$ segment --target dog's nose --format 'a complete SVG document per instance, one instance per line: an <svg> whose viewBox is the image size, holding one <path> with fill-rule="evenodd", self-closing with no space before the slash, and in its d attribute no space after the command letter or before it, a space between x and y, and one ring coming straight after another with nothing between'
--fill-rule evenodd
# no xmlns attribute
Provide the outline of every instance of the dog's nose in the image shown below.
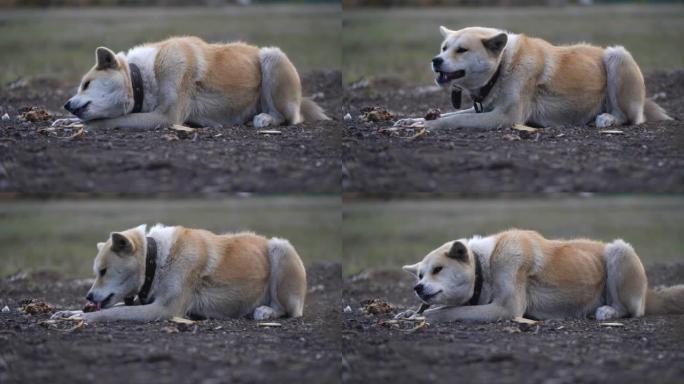
<svg viewBox="0 0 684 384"><path fill-rule="evenodd" d="M94 297L93 293L88 293L87 297L86 295L86 300L91 301L89 302L94 302Z"/></svg>
<svg viewBox="0 0 684 384"><path fill-rule="evenodd" d="M439 57L435 57L432 59L432 63L435 68L438 68L443 62L444 61L443 58Z"/></svg>
<svg viewBox="0 0 684 384"><path fill-rule="evenodd" d="M68 111L73 113L72 107L71 104L71 100L69 100L64 104L64 108Z"/></svg>
<svg viewBox="0 0 684 384"><path fill-rule="evenodd" d="M422 294L424 288L423 284L416 284L418 285L414 286L414 289L418 295Z"/></svg>

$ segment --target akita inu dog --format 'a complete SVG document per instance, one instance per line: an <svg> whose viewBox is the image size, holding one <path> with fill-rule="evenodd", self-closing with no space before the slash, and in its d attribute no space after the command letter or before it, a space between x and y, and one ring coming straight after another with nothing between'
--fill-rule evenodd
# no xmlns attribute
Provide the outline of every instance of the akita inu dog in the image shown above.
<svg viewBox="0 0 684 384"><path fill-rule="evenodd" d="M582 318L593 314L599 321L629 316L638 317L647 314L684 314L684 284L658 290L648 290L646 275L640 259L630 245L619 239L607 244L586 239L568 240L547 240L537 232L513 229L490 236L450 241L429 253L421 262L402 268L418 278L414 291L423 303L418 311L411 310L400 313L397 317L407 317L422 313L431 322L458 320L492 321L522 317L539 319ZM435 304L437 308L424 310Z"/></svg>
<svg viewBox="0 0 684 384"><path fill-rule="evenodd" d="M65 108L92 127L151 128L187 123L192 125L217 127L239 124L252 120L255 127L299 123L303 121L329 119L314 101L302 97L300 78L294 66L283 52L275 47L260 48L242 43L209 44L196 37L176 37L160 42L138 46L125 53L116 54L104 46L96 49L96 65L83 77L77 94L66 101ZM60 119L54 124L61 124L79 119Z"/></svg>
<svg viewBox="0 0 684 384"><path fill-rule="evenodd" d="M283 316L296 317L302 316L307 284L305 269L296 251L287 240L276 238L269 239L249 232L217 235L205 230L164 226L157 224L146 234L146 224L121 232L114 232L106 242L97 244L98 252L94 262L95 280L86 298L96 312L60 311L52 317L83 317L87 322L123 320L149 321L187 315L206 318L223 318L250 315L257 320L276 318ZM129 305L112 307L116 303L122 301ZM141 305L133 305L136 294Z"/></svg>
<svg viewBox="0 0 684 384"><path fill-rule="evenodd" d="M601 48L585 44L566 46L555 46L541 39L491 28L471 27L455 31L440 27L443 40L440 53L432 59L432 70L438 74L436 83L441 86L454 85L452 100L456 109L460 109L461 91L465 91L473 102L472 108L445 114L436 120L412 119L400 119L395 125L426 126L430 128L493 128L511 126L517 123L543 127L576 126L593 122L600 128L625 124L639 124L646 121L671 120L664 110L651 100L645 98L645 85L641 71L630 53L620 46Z"/></svg>

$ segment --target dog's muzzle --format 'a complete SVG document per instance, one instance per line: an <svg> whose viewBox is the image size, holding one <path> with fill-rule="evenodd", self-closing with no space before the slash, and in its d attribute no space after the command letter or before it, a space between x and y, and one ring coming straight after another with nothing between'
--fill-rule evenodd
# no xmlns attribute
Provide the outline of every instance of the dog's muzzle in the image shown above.
<svg viewBox="0 0 684 384"><path fill-rule="evenodd" d="M447 84L452 81L461 78L465 76L465 71L463 70L457 70L459 71L450 72L446 72L436 71L438 74L438 78L437 76L436 82L441 85Z"/></svg>
<svg viewBox="0 0 684 384"><path fill-rule="evenodd" d="M89 101L80 106L76 106L70 99L64 106L65 109L76 116L80 118L83 113L87 108L90 104L91 102Z"/></svg>

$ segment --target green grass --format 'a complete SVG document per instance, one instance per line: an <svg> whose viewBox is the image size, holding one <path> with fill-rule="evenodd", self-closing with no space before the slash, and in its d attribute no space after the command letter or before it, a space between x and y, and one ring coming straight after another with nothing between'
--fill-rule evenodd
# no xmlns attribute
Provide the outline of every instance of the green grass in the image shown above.
<svg viewBox="0 0 684 384"><path fill-rule="evenodd" d="M190 200L113 200L7 201L0 201L0 277L19 271L42 270L57 270L68 276L90 276L92 272L92 261L96 253L95 243L106 240L110 232L130 228L143 223L150 225L160 222L165 224L208 229L217 232L251 230L269 236L283 237L290 240L306 263L317 261L341 261L341 243L339 231L341 222L339 197L252 197L241 198Z"/></svg>
<svg viewBox="0 0 684 384"><path fill-rule="evenodd" d="M125 50L144 42L157 41L175 35L195 35L212 42L223 42L241 40L261 46L273 45L280 46L288 55L300 71L316 69L341 69L340 30L340 7L335 5L309 6L276 5L270 6L211 8L138 8L93 9L3 10L0 14L0 83L12 81L20 77L44 75L75 82L93 65L95 48L102 45L107 46L117 51Z"/></svg>
<svg viewBox="0 0 684 384"><path fill-rule="evenodd" d="M363 77L385 75L396 76L412 83L431 84L434 76L429 67L430 59L437 53L441 40L437 26L442 25L455 29L476 25L496 27L543 38L557 44L561 44L585 41L599 45L622 45L631 51L643 70L684 68L684 52L681 48L681 38L684 34L684 5L645 6L635 5L617 5L617 6L521 8L467 8L463 7L420 9L407 8L387 10L345 10L343 17L344 30L342 39L344 80L348 83Z"/></svg>
<svg viewBox="0 0 684 384"><path fill-rule="evenodd" d="M599 197L585 198L573 197L543 199L419 200L367 201L345 200L343 207L344 215L343 236L343 259L344 273L350 275L371 268L398 268L405 264L416 262L431 250L447 241L479 234L486 235L513 227L538 230L548 238L586 237L607 241L620 237L633 245L644 262L684 260L684 240L681 223L684 218L684 197Z"/></svg>

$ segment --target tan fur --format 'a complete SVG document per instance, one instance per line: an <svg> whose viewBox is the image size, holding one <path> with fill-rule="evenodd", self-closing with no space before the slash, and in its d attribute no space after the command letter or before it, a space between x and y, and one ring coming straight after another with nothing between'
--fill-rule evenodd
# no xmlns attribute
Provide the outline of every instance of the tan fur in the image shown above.
<svg viewBox="0 0 684 384"><path fill-rule="evenodd" d="M66 103L66 108L93 127L150 128L175 124L187 124L218 127L251 122L258 128L285 123L296 124L306 120L329 119L312 100L303 101L300 78L294 66L282 51L271 47L261 48L243 43L209 44L196 37L175 37L163 41L135 47L126 54L116 54L101 46L96 52L96 64L83 78L79 92ZM143 77L145 96L141 113L132 113L134 102L130 68L131 61L140 67ZM87 90L85 84L94 84ZM95 87L100 87L95 91L90 90Z"/></svg>
<svg viewBox="0 0 684 384"><path fill-rule="evenodd" d="M106 242L98 244L98 254L94 263L94 270L97 277L89 293L89 300L102 304L103 310L86 314L67 311L56 314L57 318L74 315L84 317L88 321L131 320L145 321L190 315L215 318L236 317L251 315L258 320L286 316L297 317L302 316L306 290L306 275L303 263L292 246L285 239L270 239L248 232L218 235L205 230L176 227L153 227L148 236L155 238L158 249L156 274L149 297L154 297L154 302L136 306L111 306L127 297L135 296L144 283L147 240L143 226L122 232L113 233ZM116 244L126 244L123 248Z"/></svg>
<svg viewBox="0 0 684 384"><path fill-rule="evenodd" d="M501 67L500 74L492 89L482 102L483 112L477 114L474 108L443 114L441 118L430 121L413 118L398 120L397 125L423 123L429 128L493 128L524 124L547 127L553 126L583 125L594 122L600 128L625 124L639 124L649 120L670 120L669 116L652 101L645 99L645 85L641 71L629 52L620 46L604 48L583 44L555 46L541 39L491 28L471 27L455 31L440 27L443 36L442 51L433 60L433 71L439 73L438 84L443 86L452 85L470 95L476 95ZM501 37L505 46L486 44ZM454 74L455 78L443 79L442 73ZM465 71L461 77L455 77L458 71Z"/></svg>
<svg viewBox="0 0 684 384"><path fill-rule="evenodd" d="M440 306L424 313L431 321L456 320L473 320L490 321L526 316L538 319L575 318L593 315L600 320L630 316L637 317L649 314L684 313L684 285L648 292L646 274L639 258L630 245L620 240L607 243L584 239L568 240L549 240L534 231L512 229L484 238L462 239L446 243L430 253L419 263L403 268L419 278L416 290L424 304ZM476 256L482 265L483 287L477 305L463 306L473 297L475 276L475 260ZM468 257L454 258L455 250L466 246ZM413 310L399 314L400 317L414 315Z"/></svg>

